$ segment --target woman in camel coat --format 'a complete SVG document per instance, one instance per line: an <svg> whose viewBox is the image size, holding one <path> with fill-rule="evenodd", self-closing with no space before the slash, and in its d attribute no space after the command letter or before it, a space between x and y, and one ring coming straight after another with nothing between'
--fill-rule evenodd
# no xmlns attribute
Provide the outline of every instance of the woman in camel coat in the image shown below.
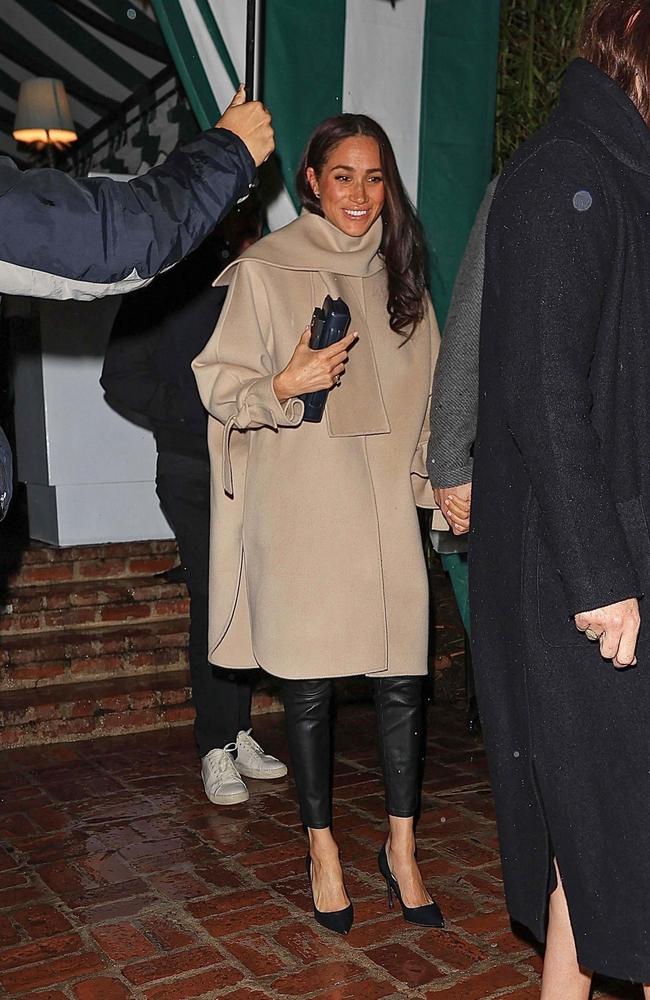
<svg viewBox="0 0 650 1000"><path fill-rule="evenodd" d="M403 188L388 139L378 125L364 116L344 115L321 124L312 137L299 172L298 187L305 210L297 221L253 246L219 278L230 289L216 332L194 364L199 390L210 414L209 441L213 472L212 572L209 657L221 666L244 669L257 665L282 679L291 753L303 820L310 832L310 868L317 920L344 933L353 919L331 830L329 712L333 677L368 674L374 681L391 834L379 862L390 888L402 897L408 919L441 925L441 914L424 889L414 857L413 818L417 811L423 727L422 679L427 671L428 592L416 506L435 507L425 465L428 432L428 398L440 338L424 280L424 250L420 227ZM340 344L322 351L310 351L308 321L327 294L345 299L352 316L351 332ZM301 393L330 389L322 423L304 423Z"/></svg>

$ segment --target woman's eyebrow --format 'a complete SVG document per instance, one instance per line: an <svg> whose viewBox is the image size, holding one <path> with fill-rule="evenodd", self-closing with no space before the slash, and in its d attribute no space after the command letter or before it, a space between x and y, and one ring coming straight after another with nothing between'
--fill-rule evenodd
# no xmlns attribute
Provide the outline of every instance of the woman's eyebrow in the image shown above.
<svg viewBox="0 0 650 1000"><path fill-rule="evenodd" d="M355 168L349 165L339 164L331 168L331 172L338 170L344 170L351 173L355 171ZM379 166L373 168L369 168L364 171L366 173L378 173L382 172L382 168Z"/></svg>

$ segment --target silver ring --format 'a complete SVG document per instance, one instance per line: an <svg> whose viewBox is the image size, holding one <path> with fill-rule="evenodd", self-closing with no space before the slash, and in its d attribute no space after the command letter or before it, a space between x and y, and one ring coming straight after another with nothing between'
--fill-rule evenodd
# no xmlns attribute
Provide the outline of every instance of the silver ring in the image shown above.
<svg viewBox="0 0 650 1000"><path fill-rule="evenodd" d="M589 628L585 630L584 634L591 642L599 641L600 637L593 629Z"/></svg>

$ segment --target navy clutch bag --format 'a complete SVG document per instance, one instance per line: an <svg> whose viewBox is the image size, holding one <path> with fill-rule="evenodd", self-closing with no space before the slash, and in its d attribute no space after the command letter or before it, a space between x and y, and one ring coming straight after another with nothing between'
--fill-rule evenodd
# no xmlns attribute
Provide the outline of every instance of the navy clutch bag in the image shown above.
<svg viewBox="0 0 650 1000"><path fill-rule="evenodd" d="M311 350L318 350L326 348L341 340L346 334L350 324L350 314L348 306L341 298L333 299L328 295L325 299L321 308L316 308L312 316L310 346ZM305 404L303 420L309 422L321 422L329 390L320 390L305 394L300 397Z"/></svg>

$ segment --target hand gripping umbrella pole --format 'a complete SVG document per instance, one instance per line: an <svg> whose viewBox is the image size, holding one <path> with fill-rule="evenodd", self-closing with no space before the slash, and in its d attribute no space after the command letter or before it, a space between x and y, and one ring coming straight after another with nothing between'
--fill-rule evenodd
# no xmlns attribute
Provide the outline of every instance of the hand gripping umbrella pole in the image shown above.
<svg viewBox="0 0 650 1000"><path fill-rule="evenodd" d="M246 51L245 74L245 86L246 100L251 101L255 99L255 84L257 53L257 0L247 0L246 23ZM257 171L250 185L248 194L259 186L259 175Z"/></svg>

